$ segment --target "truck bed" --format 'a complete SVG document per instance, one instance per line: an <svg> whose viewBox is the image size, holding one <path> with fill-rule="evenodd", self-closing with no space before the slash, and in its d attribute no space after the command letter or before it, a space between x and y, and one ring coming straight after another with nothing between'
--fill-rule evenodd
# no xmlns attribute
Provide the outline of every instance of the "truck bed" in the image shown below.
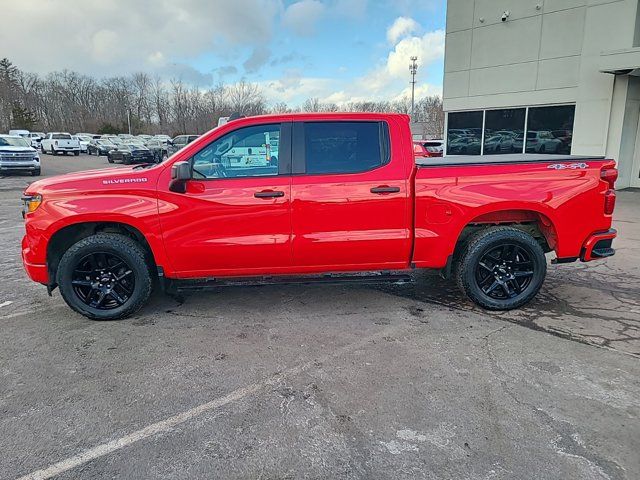
<svg viewBox="0 0 640 480"><path fill-rule="evenodd" d="M421 167L446 166L467 165L493 165L521 163L560 162L578 162L588 160L601 160L605 157L550 154L528 154L516 153L514 154L492 155L455 155L442 157L416 158L416 166Z"/></svg>
<svg viewBox="0 0 640 480"><path fill-rule="evenodd" d="M591 157L563 155L509 154L486 156L454 156L419 160L415 176L415 240L413 262L417 267L440 268L446 264L463 229L468 225L509 223L537 225L544 234L551 250L555 250L558 259L579 257L585 240L595 232L607 231L611 226L611 215L603 214L607 184L601 180L601 170L605 165L612 167L616 164L611 160Z"/></svg>

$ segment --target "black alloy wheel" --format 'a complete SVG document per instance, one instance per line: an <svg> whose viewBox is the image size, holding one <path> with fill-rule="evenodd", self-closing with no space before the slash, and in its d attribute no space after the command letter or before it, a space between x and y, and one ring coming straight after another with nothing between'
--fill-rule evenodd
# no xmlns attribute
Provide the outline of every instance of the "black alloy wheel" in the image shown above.
<svg viewBox="0 0 640 480"><path fill-rule="evenodd" d="M484 253L477 265L475 278L478 287L488 296L495 299L509 299L521 294L531 282L534 272L530 255L523 247L513 244L503 244Z"/></svg>
<svg viewBox="0 0 640 480"><path fill-rule="evenodd" d="M469 237L462 246L455 262L455 276L459 287L470 299L483 308L494 310L510 310L524 305L534 298L544 282L547 266L543 247L532 235L520 229L509 226L500 226L483 229Z"/></svg>
<svg viewBox="0 0 640 480"><path fill-rule="evenodd" d="M99 320L115 320L125 318L140 309L149 298L153 285L151 274L152 261L142 245L134 239L122 234L101 232L80 240L68 248L60 260L55 273L56 282L59 286L62 297L73 310L89 318Z"/></svg>
<svg viewBox="0 0 640 480"><path fill-rule="evenodd" d="M74 292L83 304L99 310L110 310L124 305L132 295L135 287L135 275L130 266L118 256L112 253L98 251L89 254L82 258L74 268L71 282Z"/></svg>

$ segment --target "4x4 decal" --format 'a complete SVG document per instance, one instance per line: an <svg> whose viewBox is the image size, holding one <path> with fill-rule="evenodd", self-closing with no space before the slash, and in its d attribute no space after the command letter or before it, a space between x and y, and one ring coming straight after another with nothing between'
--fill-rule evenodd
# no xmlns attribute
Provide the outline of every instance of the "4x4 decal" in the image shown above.
<svg viewBox="0 0 640 480"><path fill-rule="evenodd" d="M560 163L556 164L552 164L547 167L549 169L561 170L570 169L584 169L588 168L588 164L584 163Z"/></svg>

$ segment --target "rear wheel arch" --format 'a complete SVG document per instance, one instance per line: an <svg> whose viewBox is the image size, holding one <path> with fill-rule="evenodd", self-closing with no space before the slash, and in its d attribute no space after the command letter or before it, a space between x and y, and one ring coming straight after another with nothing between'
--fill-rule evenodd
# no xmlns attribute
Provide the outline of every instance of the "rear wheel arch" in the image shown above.
<svg viewBox="0 0 640 480"><path fill-rule="evenodd" d="M55 232L49 240L47 246L47 266L50 282L50 287L55 286L56 274L60 260L68 248L83 239L101 233L117 233L128 237L135 241L142 246L145 252L146 261L149 263L149 267L155 270L158 266L152 249L148 241L139 229L129 224L122 222L82 222L69 225L62 228Z"/></svg>
<svg viewBox="0 0 640 480"><path fill-rule="evenodd" d="M462 229L456 241L454 251L454 258L459 256L460 251L464 248L469 238L478 232L496 226L508 226L522 231L532 236L540 245L545 253L556 250L557 246L557 231L554 224L550 218L545 214L535 210L525 209L506 209L487 212L477 216L469 221Z"/></svg>

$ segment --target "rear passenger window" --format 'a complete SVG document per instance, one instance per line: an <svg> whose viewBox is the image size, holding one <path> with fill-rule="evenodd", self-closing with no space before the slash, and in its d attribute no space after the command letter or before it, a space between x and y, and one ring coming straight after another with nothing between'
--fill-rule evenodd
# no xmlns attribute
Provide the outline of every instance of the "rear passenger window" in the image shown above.
<svg viewBox="0 0 640 480"><path fill-rule="evenodd" d="M382 122L305 122L304 131L306 170L306 174L356 173L373 169L387 163L389 158L388 137L386 123Z"/></svg>

